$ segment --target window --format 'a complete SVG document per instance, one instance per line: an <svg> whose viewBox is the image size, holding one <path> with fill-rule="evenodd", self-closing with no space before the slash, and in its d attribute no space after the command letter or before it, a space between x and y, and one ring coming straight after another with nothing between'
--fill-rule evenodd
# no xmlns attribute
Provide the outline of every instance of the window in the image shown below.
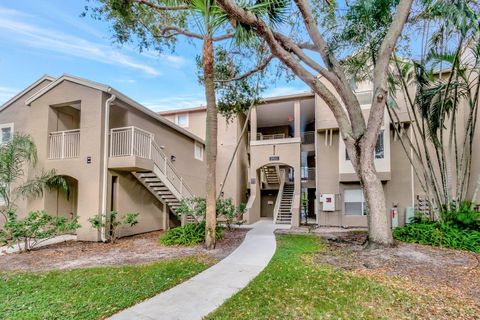
<svg viewBox="0 0 480 320"><path fill-rule="evenodd" d="M189 125L189 120L188 113L183 113L185 114L177 114L176 116L175 123L180 126L183 127L188 127Z"/></svg>
<svg viewBox="0 0 480 320"><path fill-rule="evenodd" d="M345 216L346 215L350 215L361 216L367 215L368 211L367 205L366 205L362 189L348 189L344 191Z"/></svg>
<svg viewBox="0 0 480 320"><path fill-rule="evenodd" d="M381 130L378 137L375 148L375 159L384 159L384 130ZM345 160L348 161L350 160L347 150L345 148Z"/></svg>
<svg viewBox="0 0 480 320"><path fill-rule="evenodd" d="M198 160L202 160L203 161L204 148L203 145L197 142L195 142L194 147L194 158Z"/></svg>
<svg viewBox="0 0 480 320"><path fill-rule="evenodd" d="M378 137L375 148L375 159L383 159L384 157L384 130L381 130Z"/></svg>
<svg viewBox="0 0 480 320"><path fill-rule="evenodd" d="M370 107L372 102L373 96L373 91L363 91L361 92L357 92L355 93L359 102L360 106L367 107L367 106Z"/></svg>
<svg viewBox="0 0 480 320"><path fill-rule="evenodd" d="M8 123L10 124L4 124L0 125L0 139L1 139L0 143L5 143L11 140L13 133L13 123Z"/></svg>

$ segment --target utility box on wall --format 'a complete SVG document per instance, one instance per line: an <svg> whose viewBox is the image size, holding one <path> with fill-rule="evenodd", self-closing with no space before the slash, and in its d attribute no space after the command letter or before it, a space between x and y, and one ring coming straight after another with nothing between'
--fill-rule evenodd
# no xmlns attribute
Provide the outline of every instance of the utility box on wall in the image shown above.
<svg viewBox="0 0 480 320"><path fill-rule="evenodd" d="M335 211L335 194L321 194L320 197L320 201L322 204L322 211Z"/></svg>

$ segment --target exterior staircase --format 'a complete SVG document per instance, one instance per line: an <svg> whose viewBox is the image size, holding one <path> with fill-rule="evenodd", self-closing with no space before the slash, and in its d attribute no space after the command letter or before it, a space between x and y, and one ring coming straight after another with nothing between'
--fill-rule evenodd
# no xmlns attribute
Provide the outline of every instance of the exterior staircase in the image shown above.
<svg viewBox="0 0 480 320"><path fill-rule="evenodd" d="M173 165L166 156L162 150L154 140L154 135L141 129L134 127L128 127L124 128L111 129L110 150L110 157L129 157L133 156L153 161L153 170L144 172L131 172L158 200L165 204L174 212L179 208L181 199L194 197L194 194L178 173Z"/></svg>
<svg viewBox="0 0 480 320"><path fill-rule="evenodd" d="M274 166L264 166L263 169L264 174L266 182L269 184L279 184L280 182L279 172L278 167Z"/></svg>
<svg viewBox="0 0 480 320"><path fill-rule="evenodd" d="M276 216L275 223L280 224L291 224L292 218L292 206L294 191L294 184L285 184L282 191L281 196L279 193L280 200L280 204L278 212Z"/></svg>
<svg viewBox="0 0 480 320"><path fill-rule="evenodd" d="M158 199L169 207L171 211L175 212L175 211L180 205L181 198L180 200L165 183L162 182L162 179L153 172L140 173L138 172L133 172L133 175Z"/></svg>

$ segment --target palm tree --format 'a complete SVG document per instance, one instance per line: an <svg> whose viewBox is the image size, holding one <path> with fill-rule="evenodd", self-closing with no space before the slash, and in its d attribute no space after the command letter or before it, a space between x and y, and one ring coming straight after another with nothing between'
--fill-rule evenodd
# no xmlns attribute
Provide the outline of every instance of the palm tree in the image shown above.
<svg viewBox="0 0 480 320"><path fill-rule="evenodd" d="M0 198L4 200L4 204L0 211L6 221L11 214L15 214L16 208L16 204L19 198L38 197L42 196L45 189L62 189L68 196L69 190L69 186L65 176L57 175L54 169L47 171L43 171L38 175L29 179L25 180L25 170L28 166L35 167L37 162L37 150L32 138L28 135L16 133L9 142L0 145Z"/></svg>

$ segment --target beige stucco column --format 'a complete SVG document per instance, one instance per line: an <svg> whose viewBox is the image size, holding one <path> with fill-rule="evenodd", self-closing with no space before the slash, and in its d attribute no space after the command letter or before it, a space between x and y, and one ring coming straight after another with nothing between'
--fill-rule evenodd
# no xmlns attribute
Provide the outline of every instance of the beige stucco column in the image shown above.
<svg viewBox="0 0 480 320"><path fill-rule="evenodd" d="M250 140L253 141L257 140L257 112L256 108L257 108L256 106L251 109L250 120L250 127L251 135Z"/></svg>
<svg viewBox="0 0 480 320"><path fill-rule="evenodd" d="M295 101L294 104L294 137L301 137L300 119L301 115L300 106L300 101Z"/></svg>

